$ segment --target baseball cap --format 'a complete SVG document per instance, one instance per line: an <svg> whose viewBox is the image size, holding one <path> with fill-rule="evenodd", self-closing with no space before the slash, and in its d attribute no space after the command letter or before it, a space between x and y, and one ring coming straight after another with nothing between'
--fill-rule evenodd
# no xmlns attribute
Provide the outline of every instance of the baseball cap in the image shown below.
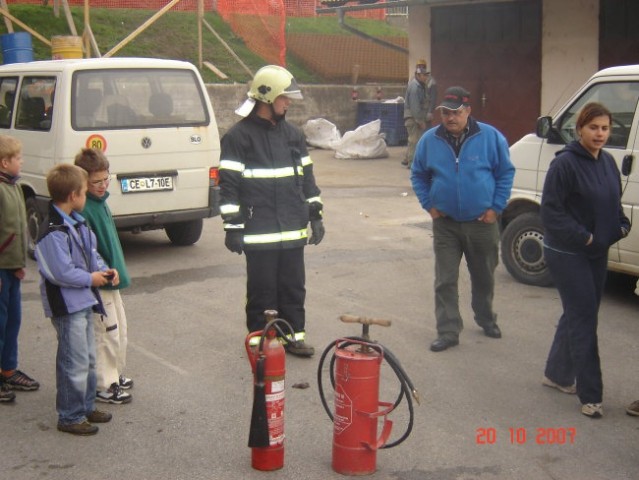
<svg viewBox="0 0 639 480"><path fill-rule="evenodd" d="M445 91L443 100L437 108L444 108L452 110L456 110L464 106L470 106L470 94L467 90L462 87L455 86L449 88Z"/></svg>

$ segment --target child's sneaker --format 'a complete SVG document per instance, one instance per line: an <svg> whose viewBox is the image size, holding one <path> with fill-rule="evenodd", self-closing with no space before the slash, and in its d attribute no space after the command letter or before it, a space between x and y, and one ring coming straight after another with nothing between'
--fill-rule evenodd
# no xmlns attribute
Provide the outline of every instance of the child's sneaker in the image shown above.
<svg viewBox="0 0 639 480"><path fill-rule="evenodd" d="M3 382L8 388L12 390L31 391L38 390L40 385L39 383L21 371L17 369L11 376L3 378Z"/></svg>
<svg viewBox="0 0 639 480"><path fill-rule="evenodd" d="M9 402L13 402L15 399L15 393L13 392L6 386L5 385L3 381L0 381L0 402L9 403Z"/></svg>
<svg viewBox="0 0 639 480"><path fill-rule="evenodd" d="M96 394L96 401L107 403L116 404L123 404L128 403L132 400L132 396L128 393L122 391L118 383L113 383L109 389L105 391L98 391Z"/></svg>
<svg viewBox="0 0 639 480"><path fill-rule="evenodd" d="M134 383L132 379L128 378L123 375L119 375L119 385L122 390L127 390L132 388Z"/></svg>

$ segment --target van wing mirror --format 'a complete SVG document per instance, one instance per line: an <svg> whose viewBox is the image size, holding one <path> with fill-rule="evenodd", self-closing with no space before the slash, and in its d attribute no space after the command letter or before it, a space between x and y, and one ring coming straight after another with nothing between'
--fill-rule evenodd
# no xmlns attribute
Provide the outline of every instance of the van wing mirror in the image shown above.
<svg viewBox="0 0 639 480"><path fill-rule="evenodd" d="M621 172L624 176L628 176L631 173L634 160L634 155L630 154L627 155L623 157L622 164Z"/></svg>
<svg viewBox="0 0 639 480"><path fill-rule="evenodd" d="M548 139L552 128L552 117L548 116L544 116L539 118L538 118L536 126L536 134L538 137Z"/></svg>

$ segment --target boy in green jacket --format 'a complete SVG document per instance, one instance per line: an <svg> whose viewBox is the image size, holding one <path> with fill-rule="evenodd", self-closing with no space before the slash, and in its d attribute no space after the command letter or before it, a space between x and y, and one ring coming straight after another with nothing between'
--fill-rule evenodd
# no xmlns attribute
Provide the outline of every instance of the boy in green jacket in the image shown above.
<svg viewBox="0 0 639 480"><path fill-rule="evenodd" d="M100 292L107 316L95 315L94 320L96 347L96 362L97 386L96 401L114 404L130 403L132 396L126 391L133 386L133 381L123 375L126 359L127 337L127 321L121 296L119 290L130 286L130 277L126 268L122 249L111 213L106 201L109 195L107 190L110 180L109 163L103 152L97 149L84 148L75 156L75 164L85 170L89 174L86 206L81 213L97 237L99 253L107 264L118 271L120 280L117 286L109 285L100 288Z"/></svg>
<svg viewBox="0 0 639 480"><path fill-rule="evenodd" d="M20 287L25 275L27 248L27 226L25 204L21 188L17 183L21 171L22 161L22 147L20 141L7 135L0 135L0 366L1 370L0 381L0 403L15 401L15 394L10 390L38 390L39 383L17 369L18 359L18 338L21 322L21 296Z"/></svg>

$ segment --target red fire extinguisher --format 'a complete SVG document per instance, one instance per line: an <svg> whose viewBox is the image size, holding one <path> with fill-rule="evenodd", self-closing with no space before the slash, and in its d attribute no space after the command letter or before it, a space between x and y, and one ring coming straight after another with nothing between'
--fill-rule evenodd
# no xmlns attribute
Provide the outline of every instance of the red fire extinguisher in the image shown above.
<svg viewBox="0 0 639 480"><path fill-rule="evenodd" d="M343 475L362 475L375 473L377 450L397 446L409 436L413 423L413 408L411 396L419 403L419 397L413 385L394 355L380 344L370 341L368 333L370 325L390 326L390 321L343 315L339 318L345 322L355 322L363 324L363 333L361 337L349 337L340 339L329 345L322 355L318 368L318 380L320 395L324 407L334 424L333 433L332 466L333 470ZM396 401L392 403L379 401L379 389L380 369L384 360L389 364L399 379L401 391ZM393 423L386 417L398 407L405 395L409 412L409 424L404 434L397 441L389 442ZM334 416L331 412L323 393L322 382L322 367L327 354L334 349L330 372L331 382L334 389Z"/></svg>
<svg viewBox="0 0 639 480"><path fill-rule="evenodd" d="M283 467L284 461L284 431L285 371L285 349L277 337L277 333L282 331L278 324L285 325L291 333L293 328L284 319L278 319L276 311L269 310L264 313L268 319L264 330L249 333L245 341L245 346L254 377L254 399L248 446L252 449L251 459L253 468L265 471L277 470ZM255 345L255 339L259 338L259 343Z"/></svg>

